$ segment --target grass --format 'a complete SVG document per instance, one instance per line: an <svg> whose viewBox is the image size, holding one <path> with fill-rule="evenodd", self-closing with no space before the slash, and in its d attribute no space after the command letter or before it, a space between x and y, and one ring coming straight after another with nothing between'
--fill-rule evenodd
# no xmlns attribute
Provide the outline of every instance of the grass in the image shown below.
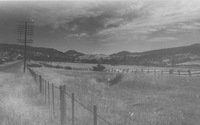
<svg viewBox="0 0 200 125"><path fill-rule="evenodd" d="M141 69L139 70L144 69L149 70L153 69L158 70L166 70L173 69L177 70L181 69L179 70L183 70L187 71L188 69L188 67L183 67L185 66L179 67L160 67L148 66L144 66L128 65L119 65L115 66L107 64L103 65L107 68L105 69L124 69L128 70L126 69L134 70ZM97 64L81 63L76 63L60 62L52 62L47 64L51 65L56 66L58 65L63 67L68 66L72 67L73 68L88 69L92 69L92 67L97 65ZM199 67L190 67L190 69L196 70L198 68L199 70Z"/></svg>
<svg viewBox="0 0 200 125"><path fill-rule="evenodd" d="M56 119L52 119L52 116L50 111L47 105L45 105L44 100L39 92L38 87L34 82L32 77L31 77L29 73L23 74L21 70L23 68L21 67L15 67L18 69L13 69L13 71L9 70L10 73L0 72L0 124L3 125L44 125L46 124L51 125L55 125L59 123Z"/></svg>
<svg viewBox="0 0 200 125"><path fill-rule="evenodd" d="M177 76L142 74L133 75L135 74L129 74L119 75L111 73L106 73L86 71L67 71L63 69L35 68L34 70L39 74L41 74L46 79L54 83L58 86L66 84L67 88L67 92L70 93L74 92L77 99L84 104L89 108L92 109L93 105L98 105L98 114L114 125L196 125L200 124L200 95L200 90L199 77ZM92 118L92 114L89 114L77 104L76 109L76 122L85 125L91 124ZM116 84L109 86L110 82L107 81L108 79L113 80ZM72 108L68 108L68 114L70 114ZM98 120L102 125L106 124L105 122ZM68 98L68 103L70 106L70 98ZM68 116L69 122L71 116Z"/></svg>

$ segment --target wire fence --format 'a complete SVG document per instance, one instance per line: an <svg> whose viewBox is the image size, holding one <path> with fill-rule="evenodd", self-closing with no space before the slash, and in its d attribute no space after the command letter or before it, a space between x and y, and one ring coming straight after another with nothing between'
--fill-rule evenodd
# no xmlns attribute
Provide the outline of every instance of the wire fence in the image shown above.
<svg viewBox="0 0 200 125"><path fill-rule="evenodd" d="M56 86L56 84L52 83L51 83L43 77L35 72L29 67L28 68L29 70L34 79L36 84L38 84L40 92L43 97L46 104L48 105L54 119L56 119L58 124L63 125L94 125L109 125L114 124L114 121L105 119L100 111L101 105L100 106L99 110L97 105L90 105L86 104L84 99L80 99L79 97L79 93L73 93L69 92L69 88L66 88L66 85ZM157 75L156 74L166 75L164 74L179 76L200 76L200 70L188 69L183 70L179 69L147 69L143 68L145 69L137 69L133 70L127 69L106 69L105 72L118 73L130 73L137 74L144 73Z"/></svg>
<svg viewBox="0 0 200 125"><path fill-rule="evenodd" d="M40 75L35 73L29 66L28 68L29 70L34 79L36 84L38 84L39 88L41 94L44 99L46 105L47 104L48 105L51 111L53 117L58 120L58 124L63 125L70 125L68 124L75 125L111 125L111 122L110 122L98 114L98 107L97 105L93 105L92 107L87 106L80 101L79 100L74 93L68 93L66 90L66 85L57 86L56 87L54 83L51 83L45 79Z"/></svg>

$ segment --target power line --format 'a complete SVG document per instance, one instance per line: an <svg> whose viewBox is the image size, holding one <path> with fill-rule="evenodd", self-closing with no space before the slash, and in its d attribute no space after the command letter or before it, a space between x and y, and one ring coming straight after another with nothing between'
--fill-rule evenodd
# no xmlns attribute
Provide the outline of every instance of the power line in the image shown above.
<svg viewBox="0 0 200 125"><path fill-rule="evenodd" d="M27 44L29 43L33 43L32 37L31 37L33 34L34 28L33 23L35 22L22 21L18 21L19 24L18 25L17 31L19 35L19 39L16 40L20 43L24 43L24 73L26 69L27 51Z"/></svg>

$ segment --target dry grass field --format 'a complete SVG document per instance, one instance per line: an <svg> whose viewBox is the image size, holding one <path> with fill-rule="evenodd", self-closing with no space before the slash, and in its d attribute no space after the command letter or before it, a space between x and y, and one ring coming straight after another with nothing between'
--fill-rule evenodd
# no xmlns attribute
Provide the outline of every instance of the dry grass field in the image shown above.
<svg viewBox="0 0 200 125"><path fill-rule="evenodd" d="M80 71L60 69L46 68L33 68L36 73L42 75L46 79L57 86L62 85L66 85L67 89L67 93L75 93L75 97L86 106L91 109L93 105L98 105L98 114L104 118L108 121L113 125L200 125L200 87L199 80L200 82L200 77L178 76L161 75L143 74L121 74L101 72L85 71ZM76 124L80 123L83 125L87 125L92 123L87 119L92 119L92 115L84 112L88 112L82 109L77 105L75 109L76 115ZM105 123L99 120L99 124L103 125L107 123ZM70 106L67 109L69 113L71 109ZM111 87L109 85L112 83Z"/></svg>
<svg viewBox="0 0 200 125"><path fill-rule="evenodd" d="M188 68L180 67L160 67L148 66L144 66L128 65L119 65L113 66L115 65L104 64L104 66L108 69L128 69L132 70L143 69L149 70L153 69L158 70L167 70L172 69L179 70L177 69L184 70L188 70ZM69 66L73 68L88 69L92 69L93 66L96 66L96 64L82 63L76 63L60 62L50 62L52 63L47 63L54 66L60 66L64 67ZM196 67L194 68L191 67L189 68L194 70L197 69Z"/></svg>
<svg viewBox="0 0 200 125"><path fill-rule="evenodd" d="M44 125L46 124L51 125L55 125L59 123L56 119L52 118L52 116L48 106L45 105L44 100L39 92L38 85L36 85L33 79L29 73L30 72L23 73L22 69L23 63L21 62L16 62L11 64L7 64L4 66L0 67L0 125Z"/></svg>

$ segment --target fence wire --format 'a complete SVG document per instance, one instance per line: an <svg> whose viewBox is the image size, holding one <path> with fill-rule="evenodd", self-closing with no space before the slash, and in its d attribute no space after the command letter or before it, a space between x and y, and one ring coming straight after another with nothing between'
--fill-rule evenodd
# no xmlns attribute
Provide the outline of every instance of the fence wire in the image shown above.
<svg viewBox="0 0 200 125"><path fill-rule="evenodd" d="M58 103L58 98L57 101L55 100L56 98L55 98L56 95L60 95L57 93L57 94L55 94L56 91L55 90L59 90L59 92L61 87L55 86L54 83L49 83L49 81L45 80L44 78L43 79L42 76L35 73L32 69L28 67L28 68L36 83L39 84L40 87L40 91L42 95L45 97L45 102L46 104L49 104L50 107L54 108L52 110L55 110L55 111L52 111L52 112L57 112L57 113L53 113L53 115L56 115L56 114L61 113L59 111L56 111L56 109L59 110L58 108L57 109L55 103ZM93 110L90 109L85 105L76 99L76 98L74 98L74 102L81 106L83 108L87 111L93 114L94 112ZM97 120L101 120L106 123L107 125L111 125L111 123L102 117L103 117L97 114L96 114ZM65 98L69 97L72 100L72 94L67 93L65 90L64 95L65 95ZM52 95L50 98L50 95ZM68 102L68 100L65 101ZM49 90L51 89L52 91ZM54 96L53 98L52 96ZM52 99L50 99L52 97ZM54 93L54 94L51 93ZM50 88L50 87L52 87ZM54 88L56 88L54 89ZM57 105L59 105L57 104ZM53 89L52 88L53 88ZM54 100L53 100L54 99ZM90 116L91 116L91 115Z"/></svg>

